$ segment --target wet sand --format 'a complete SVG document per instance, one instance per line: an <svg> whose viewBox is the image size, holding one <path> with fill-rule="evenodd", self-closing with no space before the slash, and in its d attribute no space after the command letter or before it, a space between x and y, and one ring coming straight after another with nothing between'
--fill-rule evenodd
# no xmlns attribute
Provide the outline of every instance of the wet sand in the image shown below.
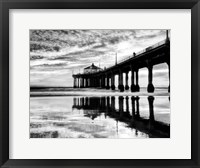
<svg viewBox="0 0 200 168"><path fill-rule="evenodd" d="M96 95L101 96L167 96L171 95L167 92L167 88L163 89L156 89L154 93L148 93L146 90L146 88L142 88L141 87L140 92L131 92L130 90L122 92L115 90L97 89L89 88L91 89L83 88L82 89L76 88L78 89L70 88L64 89L60 88L62 89L46 89L35 91L31 91L30 94L31 97L50 96L98 96Z"/></svg>
<svg viewBox="0 0 200 168"><path fill-rule="evenodd" d="M170 102L169 95L166 90L158 91L152 95L145 92L145 91L138 93L110 91L106 90L90 89L90 91L86 90L56 91L43 91L31 92L30 105L30 138L170 138Z"/></svg>

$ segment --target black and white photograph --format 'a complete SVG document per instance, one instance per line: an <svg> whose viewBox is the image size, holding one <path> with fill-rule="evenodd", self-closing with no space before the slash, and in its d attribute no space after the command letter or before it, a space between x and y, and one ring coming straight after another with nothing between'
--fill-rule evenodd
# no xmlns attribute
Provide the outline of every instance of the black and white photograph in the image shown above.
<svg viewBox="0 0 200 168"><path fill-rule="evenodd" d="M170 43L171 35L169 29L29 29L30 56L30 107L29 116L30 125L29 130L30 134L30 138L110 138L114 139L135 138L141 139L148 138L170 138L170 122L171 118L170 105Z"/></svg>

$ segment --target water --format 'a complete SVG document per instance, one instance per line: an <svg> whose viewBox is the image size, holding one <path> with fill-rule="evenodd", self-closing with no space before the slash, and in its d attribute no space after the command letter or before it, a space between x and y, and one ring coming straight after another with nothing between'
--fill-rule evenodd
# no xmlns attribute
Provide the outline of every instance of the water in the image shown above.
<svg viewBox="0 0 200 168"><path fill-rule="evenodd" d="M67 95L66 92L63 96L63 90L60 94L56 94L49 91L34 93L30 98L30 137L33 138L157 138L170 138L170 100L167 94L141 95L129 93L130 92L119 94L120 93L111 94L114 92L106 92L98 91L95 92L95 96L88 92L81 95L77 94L72 95L71 93Z"/></svg>

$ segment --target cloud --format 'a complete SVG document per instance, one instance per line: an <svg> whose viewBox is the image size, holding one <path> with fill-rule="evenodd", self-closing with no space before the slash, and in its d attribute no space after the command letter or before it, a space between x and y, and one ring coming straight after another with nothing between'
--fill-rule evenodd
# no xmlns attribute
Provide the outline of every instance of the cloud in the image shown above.
<svg viewBox="0 0 200 168"><path fill-rule="evenodd" d="M143 49L160 41L165 39L165 30L30 30L30 59L31 83L35 85L42 83L48 85L49 85L51 81L51 85L55 85L72 86L72 79L71 75L72 71L75 73L81 71L84 67L88 66L92 63L98 66L100 64L101 67L108 67L115 64L115 57L117 52L118 62L123 59L131 56L133 52L137 52ZM154 75L161 76L163 74L159 72ZM48 77L44 76L48 74ZM56 72L58 74L56 77Z"/></svg>
<svg viewBox="0 0 200 168"><path fill-rule="evenodd" d="M43 59L45 57L38 55L30 55L30 60L34 60Z"/></svg>

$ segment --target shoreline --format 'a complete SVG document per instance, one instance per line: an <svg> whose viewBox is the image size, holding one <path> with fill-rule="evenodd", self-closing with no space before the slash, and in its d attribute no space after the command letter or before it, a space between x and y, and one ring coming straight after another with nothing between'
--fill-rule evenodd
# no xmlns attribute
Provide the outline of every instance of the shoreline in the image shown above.
<svg viewBox="0 0 200 168"><path fill-rule="evenodd" d="M49 91L46 91L42 92L30 92L30 97L40 97L61 96L91 96L95 97L108 96L170 96L170 93L166 92L166 91L150 93L144 92L115 92L102 92L94 91L82 92L78 91L74 92L59 92Z"/></svg>

